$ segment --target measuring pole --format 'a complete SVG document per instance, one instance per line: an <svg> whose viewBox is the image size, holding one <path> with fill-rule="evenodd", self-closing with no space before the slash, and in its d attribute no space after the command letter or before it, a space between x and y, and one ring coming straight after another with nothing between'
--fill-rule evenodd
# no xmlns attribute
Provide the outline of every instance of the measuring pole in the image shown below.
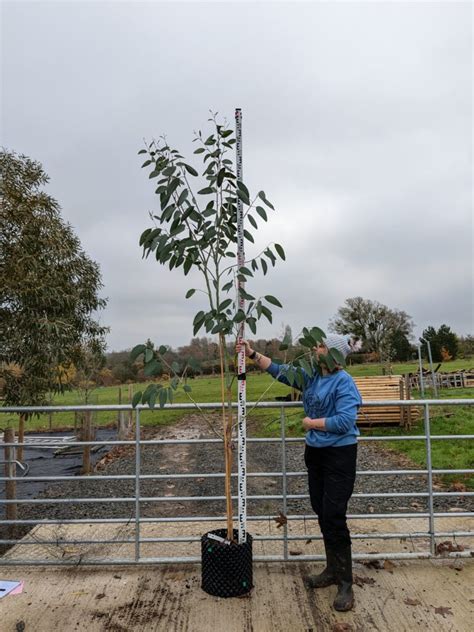
<svg viewBox="0 0 474 632"><path fill-rule="evenodd" d="M246 543L246 525L247 513L246 504L247 500L246 485L246 370L245 349L241 342L245 337L245 320L239 324L237 340L241 346L238 356L238 477L238 538L239 544ZM238 265L237 294L237 302L238 308L245 312L245 302L240 290L245 288L245 282L241 280L240 269L245 264L243 202L237 197L237 234L238 246L237 257ZM237 181L242 181L242 112L240 108L235 110L236 126L236 169Z"/></svg>

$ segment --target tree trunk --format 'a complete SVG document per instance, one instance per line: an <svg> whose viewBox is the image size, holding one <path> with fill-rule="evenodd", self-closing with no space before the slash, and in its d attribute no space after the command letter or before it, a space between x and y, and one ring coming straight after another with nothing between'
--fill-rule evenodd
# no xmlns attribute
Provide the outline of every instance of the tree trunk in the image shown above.
<svg viewBox="0 0 474 632"><path fill-rule="evenodd" d="M15 447L4 447L4 462L5 460L4 471L5 477L11 478L16 476L15 451ZM9 480L5 484L5 496L6 500L16 500L16 481ZM5 514L6 520L17 520L17 503L6 504ZM15 433L13 428L6 428L4 431L4 443L15 443ZM9 525L8 530L9 536L13 539L16 534L16 525Z"/></svg>
<svg viewBox="0 0 474 632"><path fill-rule="evenodd" d="M82 425L82 441L92 441L92 420L90 411L83 412ZM83 459L82 474L86 475L91 473L91 446L89 445L87 446L83 446Z"/></svg>
<svg viewBox="0 0 474 632"><path fill-rule="evenodd" d="M25 429L25 415L20 413L19 422L18 439L18 443L24 443ZM21 463L23 460L24 449L23 446L19 446L17 454L18 458L18 459Z"/></svg>

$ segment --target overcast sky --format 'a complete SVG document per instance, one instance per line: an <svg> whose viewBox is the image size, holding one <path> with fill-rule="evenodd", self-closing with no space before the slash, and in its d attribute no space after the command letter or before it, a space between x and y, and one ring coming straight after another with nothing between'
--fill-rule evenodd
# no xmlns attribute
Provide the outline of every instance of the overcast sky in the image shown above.
<svg viewBox="0 0 474 632"><path fill-rule="evenodd" d="M87 253L100 264L108 306L100 319L110 327L109 350L128 348L148 338L177 347L190 341L193 315L204 306L199 298L183 299L188 287L199 287L199 278L159 266L154 260L142 260L137 238L149 224L148 213L159 204L137 153L143 141L166 132L169 142L191 157L193 130L206 129L209 108L233 122L235 106L243 109L244 179L251 190L264 189L277 209L246 255L256 254L266 242L279 241L286 250L288 260L247 285L250 293L278 295L285 308L274 311L274 325L260 325L260 337L280 336L285 323L297 334L302 326L326 326L346 298L359 295L408 312L415 320L417 335L427 326L447 323L459 334L473 333L472 250L472 9L471 2L388 2L236 3L21 1L2 2L2 145L40 161L51 178L48 190L60 203L64 218L72 224Z"/></svg>

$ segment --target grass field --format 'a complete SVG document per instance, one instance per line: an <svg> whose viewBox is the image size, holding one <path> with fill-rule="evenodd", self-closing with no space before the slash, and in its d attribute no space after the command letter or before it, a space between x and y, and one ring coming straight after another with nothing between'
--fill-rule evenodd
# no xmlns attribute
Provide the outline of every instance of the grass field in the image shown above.
<svg viewBox="0 0 474 632"><path fill-rule="evenodd" d="M453 440L445 441L433 440L432 445L433 468L473 469L474 465L474 441ZM431 429L433 434L474 434L474 407L443 407L431 408ZM261 396L263 401L270 401L279 395L287 395L289 388L273 380L269 375L251 372L247 381L247 401L257 401ZM262 410L249 410L249 433L255 436L276 436L280 433L279 424L280 413L278 409ZM220 380L216 377L203 377L188 381L192 388L191 395L196 402L218 402L220 398ZM421 466L426 466L425 441L384 442L385 447L404 453ZM159 408L153 411L147 410L141 412L141 423L146 426L170 424L184 417L188 411L172 411ZM119 386L97 388L93 393L92 404L118 404ZM419 434L423 432L423 420L421 419L410 431L397 427L381 427L361 432L387 436L405 434ZM287 410L287 436L301 436L302 409ZM52 415L52 429L74 428L74 414L63 412ZM27 423L27 430L44 431L50 429L50 418L46 415L32 417ZM474 389L441 389L439 398L474 398ZM347 369L354 376L374 375L381 374L380 365L357 365ZM78 392L72 391L56 397L54 401L55 405L76 405L82 403ZM451 371L472 367L474 359L443 363L441 370ZM101 412L96 414L95 425L116 424L117 412ZM446 480L462 480L470 489L474 489L474 475L446 478ZM416 370L416 364L394 365L394 373L403 373ZM18 426L17 416L4 415L0 427L8 425ZM175 402L190 402L187 396L180 388L175 397ZM122 386L122 402L127 403L129 386ZM132 386L134 391L145 388L146 384ZM426 396L431 398L431 390L427 389ZM234 393L238 387L234 380ZM415 398L419 395L414 391Z"/></svg>

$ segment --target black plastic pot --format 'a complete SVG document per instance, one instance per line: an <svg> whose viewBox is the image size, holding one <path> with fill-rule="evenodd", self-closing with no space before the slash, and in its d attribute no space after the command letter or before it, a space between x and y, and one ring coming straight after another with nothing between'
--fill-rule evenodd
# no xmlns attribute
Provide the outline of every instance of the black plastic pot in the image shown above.
<svg viewBox="0 0 474 632"><path fill-rule="evenodd" d="M249 592L253 587L252 550L252 536L247 533L247 541L242 544L237 544L238 538L238 531L234 529L234 542L227 544L209 538L207 533L201 537L202 569L202 589L209 594L224 598L241 596ZM224 538L227 534L227 529L219 529L208 532Z"/></svg>

